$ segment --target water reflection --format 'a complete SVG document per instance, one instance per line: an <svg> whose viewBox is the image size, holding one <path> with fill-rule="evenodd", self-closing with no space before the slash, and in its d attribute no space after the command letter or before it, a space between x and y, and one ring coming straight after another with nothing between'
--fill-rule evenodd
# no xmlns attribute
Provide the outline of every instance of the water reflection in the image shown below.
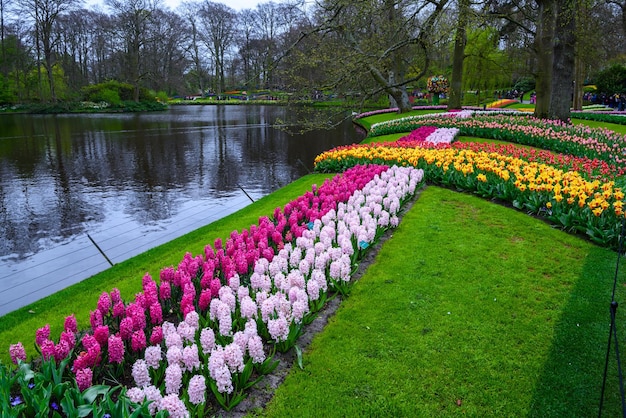
<svg viewBox="0 0 626 418"><path fill-rule="evenodd" d="M312 169L314 157L325 149L357 141L355 131L349 122L331 131L310 132L301 136L293 136L271 127L276 119L287 120L290 116L286 108L267 106L190 106L173 108L164 113L88 115L0 115L0 289L18 286L34 274L23 271L58 257L61 244L67 251L77 251L90 244L85 242L86 232L95 237L120 261L146 249L146 245L156 245L196 228L212 216L219 218L249 203L239 187L243 188L254 198L258 198L298 178ZM0 292L0 314L2 314L2 296ZM86 270L80 274L94 274Z"/></svg>

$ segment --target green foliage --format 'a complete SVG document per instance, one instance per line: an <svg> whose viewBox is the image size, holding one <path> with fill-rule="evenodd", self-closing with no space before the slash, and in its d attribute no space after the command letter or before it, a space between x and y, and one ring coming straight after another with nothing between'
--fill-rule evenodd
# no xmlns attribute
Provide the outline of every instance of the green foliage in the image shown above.
<svg viewBox="0 0 626 418"><path fill-rule="evenodd" d="M507 69L507 58L504 52L498 46L498 31L494 28L468 31L468 41L465 51L466 57L464 61L463 86L463 90L478 90L483 91L496 89L510 84L511 76Z"/></svg>
<svg viewBox="0 0 626 418"><path fill-rule="evenodd" d="M10 88L10 84L8 79L1 74L0 75L0 105L10 104L15 102L16 98L14 92Z"/></svg>
<svg viewBox="0 0 626 418"><path fill-rule="evenodd" d="M164 91L159 91L153 96L156 97L156 100L162 103L167 103L167 102L169 99L169 95Z"/></svg>
<svg viewBox="0 0 626 418"><path fill-rule="evenodd" d="M606 113L592 112L572 112L571 117L573 119L578 119L592 121L622 125L626 125L626 119L623 115Z"/></svg>
<svg viewBox="0 0 626 418"><path fill-rule="evenodd" d="M150 416L147 403L140 405L130 401L126 395L126 389L120 386L112 387L105 385L94 385L81 392L73 379L67 378L66 373L70 356L58 364L53 360L45 360L37 367L21 361L15 370L11 370L0 362L0 415L4 417L42 416L60 417L61 413L68 417L85 417L89 416L100 418L106 414L117 417L146 417ZM160 417L165 416L161 412Z"/></svg>
<svg viewBox="0 0 626 418"><path fill-rule="evenodd" d="M134 100L135 88L132 84L124 83L114 80L110 80L105 82L91 85L82 88L82 92L83 100L96 102L101 101L106 101L112 104L116 104L118 103L109 102L107 98L111 99L117 102L126 102ZM151 94L149 90L144 88L140 88L139 93L139 101L155 102L155 94ZM112 92L118 93L117 95L110 93Z"/></svg>
<svg viewBox="0 0 626 418"><path fill-rule="evenodd" d="M536 80L532 77L522 77L518 79L513 88L520 92L528 92L534 90L535 90Z"/></svg>
<svg viewBox="0 0 626 418"><path fill-rule="evenodd" d="M602 70L595 75L594 80L598 90L598 92L607 94L626 93L626 66L619 64L614 64L609 67Z"/></svg>
<svg viewBox="0 0 626 418"><path fill-rule="evenodd" d="M89 95L89 100L93 102L105 102L115 106L121 104L121 99L118 90L107 88L102 89Z"/></svg>
<svg viewBox="0 0 626 418"><path fill-rule="evenodd" d="M28 94L27 99L36 102L50 102L52 98L50 85L46 68L43 65L38 68L36 67L32 68L26 76L25 87ZM70 94L65 78L65 74L62 67L58 64L53 66L52 72L56 99L62 101L68 99Z"/></svg>

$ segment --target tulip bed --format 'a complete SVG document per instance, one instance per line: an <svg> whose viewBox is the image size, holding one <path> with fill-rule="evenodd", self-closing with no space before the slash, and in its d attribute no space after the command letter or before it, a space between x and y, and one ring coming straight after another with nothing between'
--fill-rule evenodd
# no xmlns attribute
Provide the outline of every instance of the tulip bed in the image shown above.
<svg viewBox="0 0 626 418"><path fill-rule="evenodd" d="M476 193L481 196L506 202L529 213L541 216L569 231L582 233L600 245L616 248L624 214L623 174L626 167L626 142L622 136L605 129L595 129L536 119L516 113L487 115L483 112L460 112L461 114L424 115L398 119L374 124L370 135L377 136L391 133L408 132L426 126L457 128L461 135L498 139L560 152L556 154L519 148L512 145L502 146L479 144L433 144L418 142L377 143L339 147L319 155L315 162L317 171L328 172L346 169L355 164L395 164L423 168L427 181Z"/></svg>
<svg viewBox="0 0 626 418"><path fill-rule="evenodd" d="M248 390L274 369L273 354L293 349L306 324L311 322L330 296L349 294L352 275L359 260L384 231L398 225L398 211L422 184L423 171L417 168L370 164L354 166L274 212L272 217L263 217L248 230L234 231L225 243L218 239L200 255L187 254L177 267L167 267L161 270L158 282L148 275L142 278L143 291L126 303L117 289L102 293L90 316L91 329L79 331L75 316L67 317L59 341L52 341L49 325L44 326L36 332L36 347L41 363L36 367L27 361L27 352L21 343L10 345L10 355L17 368L12 370L0 363L0 411L2 416L145 416L203 416L220 408L230 410L244 399Z"/></svg>

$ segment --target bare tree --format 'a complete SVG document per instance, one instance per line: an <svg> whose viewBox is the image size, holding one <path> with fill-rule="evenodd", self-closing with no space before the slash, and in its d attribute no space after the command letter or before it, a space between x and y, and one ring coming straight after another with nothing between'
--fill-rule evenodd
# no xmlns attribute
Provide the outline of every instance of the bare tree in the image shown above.
<svg viewBox="0 0 626 418"><path fill-rule="evenodd" d="M183 16L187 23L187 33L184 39L186 39L186 46L185 51L191 63L192 69L190 73L195 82L192 90L203 93L207 90L208 78L204 63L201 39L199 25L199 16L201 7L201 3L191 2L185 2L180 7Z"/></svg>
<svg viewBox="0 0 626 418"><path fill-rule="evenodd" d="M200 10L200 18L201 36L206 46L215 61L216 92L219 94L225 91L225 61L227 51L233 46L235 38L236 20L236 12L229 7L223 4L209 1L205 1Z"/></svg>
<svg viewBox="0 0 626 418"><path fill-rule="evenodd" d="M448 4L448 0L415 2L411 1L392 0L353 2L345 0L327 0L321 4L321 27L328 31L336 33L347 48L352 52L349 56L351 61L343 66L350 72L344 74L340 79L360 78L365 70L375 82L377 86L370 94L386 93L390 98L392 106L397 106L400 112L406 112L412 109L405 86L424 77L429 68L431 58L429 37ZM410 69L411 76L407 77Z"/></svg>
<svg viewBox="0 0 626 418"><path fill-rule="evenodd" d="M30 17L33 23L37 48L43 55L43 64L46 72L51 102L57 102L57 97L55 87L55 80L53 69L56 62L55 49L59 39L54 30L54 26L62 14L71 10L80 4L80 0L19 0L19 6L22 12ZM38 52L38 59L42 56Z"/></svg>
<svg viewBox="0 0 626 418"><path fill-rule="evenodd" d="M151 41L147 36L150 32L149 29L155 12L160 6L162 0L105 0L105 4L113 10L116 22L115 26L119 39L122 39L124 43L125 63L124 68L127 80L134 86L134 100L139 102L139 97L141 81L149 74L143 69L142 52L147 43Z"/></svg>

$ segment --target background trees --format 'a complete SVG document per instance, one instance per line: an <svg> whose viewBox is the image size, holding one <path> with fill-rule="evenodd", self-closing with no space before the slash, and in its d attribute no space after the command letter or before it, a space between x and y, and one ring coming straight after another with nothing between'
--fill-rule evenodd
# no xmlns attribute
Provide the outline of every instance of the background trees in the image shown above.
<svg viewBox="0 0 626 418"><path fill-rule="evenodd" d="M426 77L441 73L451 78L450 107L482 103L488 91L513 89L523 79L537 84L537 115L566 118L574 97L577 106L582 105L582 86L594 79L595 74L620 60L626 50L625 2L621 0L385 0L320 0L314 3L294 0L260 2L255 8L237 11L217 1L188 0L172 11L159 0L106 0L97 7L83 8L78 0L0 0L0 102L76 100L84 97L83 87L112 80L134 85L134 99L146 88L173 96L220 94L229 90L277 90L313 99L335 94L387 99L402 110L410 109L411 92L424 91Z"/></svg>

